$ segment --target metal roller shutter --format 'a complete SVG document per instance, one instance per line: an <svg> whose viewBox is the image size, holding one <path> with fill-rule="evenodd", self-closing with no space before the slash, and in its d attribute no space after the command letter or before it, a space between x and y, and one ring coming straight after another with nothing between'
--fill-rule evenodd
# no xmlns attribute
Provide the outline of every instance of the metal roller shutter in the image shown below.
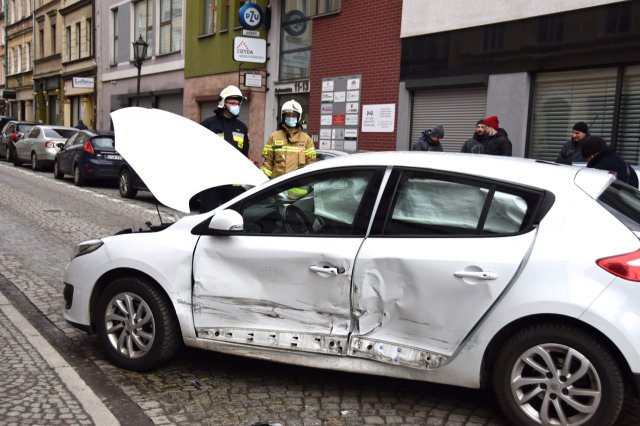
<svg viewBox="0 0 640 426"><path fill-rule="evenodd" d="M553 73L537 75L535 82L530 141L530 158L555 161L563 143L570 139L572 127L576 122L583 121L587 123L591 133L602 136L606 141L610 142L614 110L617 72L616 68Z"/></svg>
<svg viewBox="0 0 640 426"><path fill-rule="evenodd" d="M617 148L617 153L622 156L625 160L635 164L640 163L640 66L626 67L623 77L618 133Z"/></svg>
<svg viewBox="0 0 640 426"><path fill-rule="evenodd" d="M470 87L422 90L414 92L412 118L411 141L412 146L420 137L423 130L430 129L439 124L443 125L445 132L445 137L441 142L445 151L460 152L463 142L472 137L478 120L485 118L487 90L483 85L479 87Z"/></svg>
<svg viewBox="0 0 640 426"><path fill-rule="evenodd" d="M182 94L173 94L171 95L166 95L158 96L157 102L158 104L158 109L164 110L179 115L183 115L183 98Z"/></svg>

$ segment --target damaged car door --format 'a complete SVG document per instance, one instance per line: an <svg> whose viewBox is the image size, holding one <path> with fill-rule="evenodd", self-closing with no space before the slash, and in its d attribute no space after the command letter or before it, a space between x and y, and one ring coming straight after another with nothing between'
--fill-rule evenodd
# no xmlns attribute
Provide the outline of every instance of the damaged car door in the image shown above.
<svg viewBox="0 0 640 426"><path fill-rule="evenodd" d="M508 287L527 258L536 236L532 217L542 193L531 190L511 187L478 179L447 175L440 176L417 170L396 170L390 179L388 188L396 187L396 191L386 191L379 210L387 211L386 218L378 214L370 236L365 240L356 260L353 301L356 320L349 353L354 356L421 369L437 368L456 350L463 340Z"/></svg>
<svg viewBox="0 0 640 426"><path fill-rule="evenodd" d="M194 252L193 318L198 337L219 342L238 343L281 349L343 355L347 347L346 339L351 329L351 276L355 258L365 236L384 170L379 168L322 171L297 177L267 188L240 201L231 207L242 215L244 231L231 235L202 235Z"/></svg>

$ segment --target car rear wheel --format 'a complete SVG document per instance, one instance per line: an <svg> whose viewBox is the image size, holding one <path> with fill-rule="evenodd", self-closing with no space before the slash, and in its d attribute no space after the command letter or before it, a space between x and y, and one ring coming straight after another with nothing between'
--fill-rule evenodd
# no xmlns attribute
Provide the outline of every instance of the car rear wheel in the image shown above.
<svg viewBox="0 0 640 426"><path fill-rule="evenodd" d="M112 282L101 295L96 313L96 323L98 339L108 358L119 367L136 371L145 371L153 369L172 358L182 345L177 321L169 301L157 288L146 280L134 277L123 277Z"/></svg>
<svg viewBox="0 0 640 426"><path fill-rule="evenodd" d="M8 162L12 161L11 160L11 151L9 146L7 146L6 149L5 156L5 160Z"/></svg>
<svg viewBox="0 0 640 426"><path fill-rule="evenodd" d="M21 161L19 159L17 152L14 152L13 155L12 159L14 166L19 166L21 165Z"/></svg>
<svg viewBox="0 0 640 426"><path fill-rule="evenodd" d="M493 371L493 383L496 396L503 410L513 424L524 425L613 425L620 412L624 398L624 385L620 368L608 350L596 339L581 330L567 326L551 324L542 324L522 329L506 342L496 359Z"/></svg>
<svg viewBox="0 0 640 426"><path fill-rule="evenodd" d="M129 170L125 168L125 169L121 170L119 178L119 190L121 197L126 198L132 198L136 196L137 190L134 188L132 186L131 176Z"/></svg>
<svg viewBox="0 0 640 426"><path fill-rule="evenodd" d="M54 169L53 174L55 179L63 179L64 175L65 174L61 172L59 168L59 163L60 162L56 161L54 163Z"/></svg>
<svg viewBox="0 0 640 426"><path fill-rule="evenodd" d="M82 176L80 171L80 167L76 164L73 169L73 174L74 184L77 186L82 186L86 183L86 179Z"/></svg>
<svg viewBox="0 0 640 426"><path fill-rule="evenodd" d="M31 154L31 169L34 171L36 171L40 169L40 165L39 161L35 152Z"/></svg>

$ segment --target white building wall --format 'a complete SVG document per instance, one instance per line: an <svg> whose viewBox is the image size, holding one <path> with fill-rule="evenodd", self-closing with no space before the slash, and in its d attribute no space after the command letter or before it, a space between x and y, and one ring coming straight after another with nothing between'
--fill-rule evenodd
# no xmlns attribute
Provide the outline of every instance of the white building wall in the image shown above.
<svg viewBox="0 0 640 426"><path fill-rule="evenodd" d="M534 17L620 2L624 0L505 0L501 1L489 0L403 0L401 32L401 38L442 32Z"/></svg>

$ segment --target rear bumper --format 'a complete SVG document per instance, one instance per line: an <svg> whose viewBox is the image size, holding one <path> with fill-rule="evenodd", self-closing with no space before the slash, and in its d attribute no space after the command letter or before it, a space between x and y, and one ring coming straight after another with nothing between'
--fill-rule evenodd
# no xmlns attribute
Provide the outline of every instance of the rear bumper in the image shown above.
<svg viewBox="0 0 640 426"><path fill-rule="evenodd" d="M93 179L105 179L118 180L119 172L121 166L119 161L92 159L84 162L82 172L85 177Z"/></svg>

